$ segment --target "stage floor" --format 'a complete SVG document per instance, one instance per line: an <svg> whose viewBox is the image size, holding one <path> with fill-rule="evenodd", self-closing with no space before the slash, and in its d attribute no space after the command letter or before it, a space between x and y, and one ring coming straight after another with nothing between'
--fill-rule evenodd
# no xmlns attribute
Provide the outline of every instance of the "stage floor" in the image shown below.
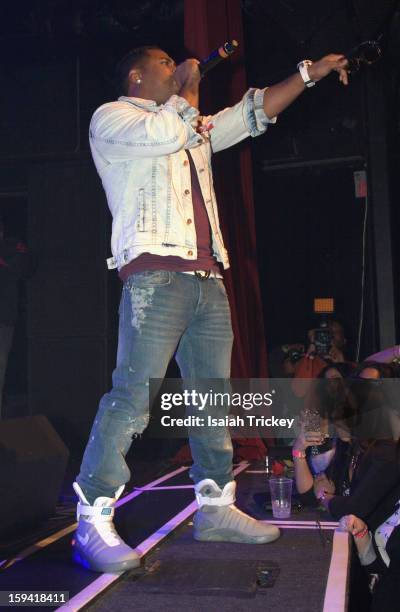
<svg viewBox="0 0 400 612"><path fill-rule="evenodd" d="M259 610L268 608L278 612L294 609L298 612L339 612L346 609L349 541L347 534L335 531L336 523L315 511L296 512L287 520L274 520L264 506L267 488L265 473L244 461L235 468L238 485L238 506L260 519L279 524L282 535L276 542L264 545L252 545L221 543L202 543L194 541L191 535L191 518L197 507L193 499L193 486L186 466L180 467L141 487L136 488L119 500L116 521L118 531L128 544L142 555L142 568L122 574L97 574L74 564L71 559L71 539L75 526L73 522L56 533L35 543L3 563L0 574L0 591L69 591L69 602L61 606L45 606L49 609L80 610L134 609L149 612L159 607L165 610L208 610L218 608L222 610ZM261 587L266 573L272 578L273 586Z"/></svg>

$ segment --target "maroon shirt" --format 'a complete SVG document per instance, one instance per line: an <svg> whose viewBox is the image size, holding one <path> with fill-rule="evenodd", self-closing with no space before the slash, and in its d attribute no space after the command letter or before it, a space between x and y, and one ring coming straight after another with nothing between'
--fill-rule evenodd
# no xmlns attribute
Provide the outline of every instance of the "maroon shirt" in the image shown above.
<svg viewBox="0 0 400 612"><path fill-rule="evenodd" d="M123 283L131 275L135 273L150 270L162 270L186 272L186 271L209 270L220 273L219 265L212 252L211 243L211 229L195 166L190 153L186 151L190 165L191 177L191 185L193 209L194 220L197 240L197 259L189 261L177 256L163 256L147 253L143 253L121 268L119 275Z"/></svg>

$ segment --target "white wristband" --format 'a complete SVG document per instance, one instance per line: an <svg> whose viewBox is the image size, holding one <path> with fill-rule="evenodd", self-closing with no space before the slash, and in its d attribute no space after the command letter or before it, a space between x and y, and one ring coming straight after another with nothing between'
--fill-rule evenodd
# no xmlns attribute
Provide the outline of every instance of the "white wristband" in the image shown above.
<svg viewBox="0 0 400 612"><path fill-rule="evenodd" d="M298 69L303 80L307 88L314 86L316 84L315 81L311 80L311 79L308 72L308 67L312 65L313 62L310 60L304 60L300 62L299 62L297 66Z"/></svg>

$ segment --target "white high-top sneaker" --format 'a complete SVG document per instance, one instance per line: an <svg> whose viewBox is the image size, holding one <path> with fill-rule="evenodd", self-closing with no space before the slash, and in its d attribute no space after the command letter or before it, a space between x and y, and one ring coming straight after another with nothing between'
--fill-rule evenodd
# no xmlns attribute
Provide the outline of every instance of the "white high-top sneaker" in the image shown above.
<svg viewBox="0 0 400 612"><path fill-rule="evenodd" d="M98 497L92 506L90 506L80 486L75 481L72 486L79 498L79 502L77 506L77 514L78 526L72 542L74 560L90 570L106 573L115 573L138 567L140 563L140 556L120 538L113 523L114 505L122 493L124 486L119 487L114 498Z"/></svg>
<svg viewBox="0 0 400 612"><path fill-rule="evenodd" d="M280 531L276 526L264 523L253 518L244 513L234 506L236 486L236 481L228 482L222 490L212 479L204 479L195 486L195 491L199 509L196 513L193 520L194 530L194 539L202 541L232 542L241 543L260 544L274 541L279 537Z"/></svg>

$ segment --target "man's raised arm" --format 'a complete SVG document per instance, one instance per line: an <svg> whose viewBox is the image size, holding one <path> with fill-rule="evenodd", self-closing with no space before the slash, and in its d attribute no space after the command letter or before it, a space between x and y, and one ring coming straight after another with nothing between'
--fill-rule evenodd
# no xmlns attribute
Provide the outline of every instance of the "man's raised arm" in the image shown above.
<svg viewBox="0 0 400 612"><path fill-rule="evenodd" d="M272 86L268 87L264 93L263 108L266 115L270 118L275 117L291 104L306 88L307 73L309 78L310 84L315 83L334 71L338 72L340 81L347 86L348 82L348 74L345 68L347 64L347 59L342 55L330 54L317 61L305 66L307 72L302 72L304 77L299 72Z"/></svg>

